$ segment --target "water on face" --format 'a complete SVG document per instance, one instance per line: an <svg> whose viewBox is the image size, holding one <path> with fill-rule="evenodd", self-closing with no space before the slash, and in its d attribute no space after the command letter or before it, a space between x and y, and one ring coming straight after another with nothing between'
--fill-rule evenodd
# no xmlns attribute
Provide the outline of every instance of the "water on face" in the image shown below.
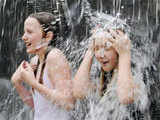
<svg viewBox="0 0 160 120"><path fill-rule="evenodd" d="M92 0L79 0L75 1L71 0L58 2L64 6L58 7L55 0L46 1L42 0L39 1L35 0L18 0L14 1L0 0L0 15L2 18L0 24L1 27L0 32L0 52L1 57L0 62L2 66L0 71L5 77L4 83L0 80L0 85L4 87L5 86L7 93L3 92L0 104L0 114L0 119L9 120L25 120L32 119L33 115L29 108L23 105L23 104L12 85L6 87L6 84L10 84L9 77L23 59L28 59L28 56L26 56L24 44L21 40L21 38L23 31L23 22L25 17L32 12L42 11L46 9L49 11L54 11L54 8L59 9L63 8L66 16L67 23L70 27L68 36L63 39L57 46L65 52L73 70L73 77L77 70L90 41L91 29L100 24L104 29L113 28L123 28L130 37L132 44L131 50L132 54L132 70L135 83L140 84L139 97L135 102L134 109L128 109L134 107L121 105L116 97L116 87L112 87L110 94L102 99L99 95L98 90L94 93L90 93L85 100L80 101L78 100L75 106L75 109L72 114L76 120L95 120L111 118L114 120L119 120L126 118L133 119L132 115L137 109L145 113L144 118L151 120L150 115L147 110L152 97L155 100L159 99L158 87L156 85L159 80L159 76L158 72L160 67L159 62L159 33L160 28L159 25L159 0L145 0L145 2L141 0L117 0L98 0L100 1ZM100 66L94 58L91 73L92 81L99 85L99 76ZM19 7L24 5L24 8ZM64 32L60 33L64 35ZM134 115L138 117L140 115ZM64 12L58 14L60 15ZM154 95L149 95L154 93Z"/></svg>

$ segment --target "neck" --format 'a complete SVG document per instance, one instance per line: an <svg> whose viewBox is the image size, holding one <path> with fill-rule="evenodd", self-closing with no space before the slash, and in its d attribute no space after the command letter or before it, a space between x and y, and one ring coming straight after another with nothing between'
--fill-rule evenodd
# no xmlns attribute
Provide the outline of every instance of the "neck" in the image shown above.
<svg viewBox="0 0 160 120"><path fill-rule="evenodd" d="M45 56L47 49L47 47L43 47L45 48L40 48L42 49L38 51L37 54L39 58L40 63L43 63L44 61Z"/></svg>

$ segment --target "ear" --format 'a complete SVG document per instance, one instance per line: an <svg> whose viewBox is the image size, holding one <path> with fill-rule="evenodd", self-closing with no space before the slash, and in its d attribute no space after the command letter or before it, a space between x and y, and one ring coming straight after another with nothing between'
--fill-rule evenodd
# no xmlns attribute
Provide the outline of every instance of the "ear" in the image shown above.
<svg viewBox="0 0 160 120"><path fill-rule="evenodd" d="M52 40L54 36L53 32L49 31L50 32L47 32L45 39L46 37L46 41L48 41Z"/></svg>

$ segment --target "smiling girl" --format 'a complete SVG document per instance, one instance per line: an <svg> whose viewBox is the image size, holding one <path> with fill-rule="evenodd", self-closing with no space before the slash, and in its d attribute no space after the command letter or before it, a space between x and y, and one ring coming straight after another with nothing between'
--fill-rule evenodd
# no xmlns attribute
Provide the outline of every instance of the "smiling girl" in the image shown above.
<svg viewBox="0 0 160 120"><path fill-rule="evenodd" d="M56 21L56 17L50 13L46 12L35 13L30 15L25 21L24 26L24 34L22 38L26 45L26 50L28 54L33 54L36 56L31 59L31 62L23 61L13 75L11 79L17 91L24 102L25 103L30 106L34 109L34 120L71 120L68 110L72 109L74 101L71 88L72 88L71 81L70 68L68 62L63 54L59 49L55 48L51 48L50 43L55 41L56 35L58 31L58 21ZM28 91L23 85L23 82L29 85L33 89Z"/></svg>
<svg viewBox="0 0 160 120"><path fill-rule="evenodd" d="M89 89L93 88L93 84L90 80L90 71L92 63L92 61L94 54L101 67L101 74L100 81L101 85L99 89L100 90L100 94L103 95L107 92L107 86L114 81L117 86L116 92L120 103L125 104L131 103L133 102L134 94L134 89L135 85L132 78L131 68L130 41L126 35L120 30L113 30L111 29L107 31L103 30L95 30L91 38L93 39L92 44L88 49L82 62L75 76L74 83L74 90L73 90L75 98L81 98L85 97L88 93ZM107 73L109 72L111 73L111 77L109 81L106 80L105 74Z"/></svg>

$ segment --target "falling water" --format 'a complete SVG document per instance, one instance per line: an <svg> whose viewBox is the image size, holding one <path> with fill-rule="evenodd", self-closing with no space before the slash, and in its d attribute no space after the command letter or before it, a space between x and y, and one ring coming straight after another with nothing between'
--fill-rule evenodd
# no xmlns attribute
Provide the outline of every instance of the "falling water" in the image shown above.
<svg viewBox="0 0 160 120"><path fill-rule="evenodd" d="M159 62L159 58L160 54L158 50L160 44L159 40L160 36L159 27L159 11L160 6L159 0L144 0L146 1L138 0L129 1L123 0L79 0L75 1L71 0L51 0L47 1L43 0L17 0L13 1L5 0L1 0L0 3L0 27L1 25L0 34L0 56L1 54L0 63L2 66L0 70L1 79L0 82L0 88L2 86L6 92L0 91L0 93L4 93L0 98L1 102L0 103L0 120L25 120L32 119L32 113L28 107L24 106L22 102L16 93L14 89L9 80L11 75L16 68L23 59L29 59L25 52L25 48L21 38L23 31L23 23L25 18L31 13L45 10L54 12L59 11L63 8L62 11L57 13L61 21L60 25L63 31L63 24L67 24L69 27L69 34L65 39L59 46L64 52L67 56L70 62L73 69L73 76L79 65L87 48L89 40L90 34L90 30L97 24L101 24L103 25L106 21L106 27L118 27L118 22L122 23L126 31L130 36L132 43L132 62L134 67L133 71L135 82L140 83L142 89L140 94L144 93L139 103L137 103L137 107L142 111L145 109L146 105L150 99L146 96L146 92L152 94L152 90L150 90L150 86L151 86L158 91L155 85L156 85L156 80L159 80L159 76L157 74L160 68ZM112 103L108 109L104 106L110 102L107 97L100 103L98 93L94 93L89 96L83 101L78 101L73 112L74 117L78 120L94 120L98 119L98 115L94 116L99 112L113 108L115 117L118 117L117 120L121 119L123 115L128 117L130 113L129 113L125 107L118 104L118 101L111 102ZM94 58L93 64L94 62L91 72L91 76L94 83L99 84L97 79L99 74L97 74L100 68L98 64ZM66 23L63 23L61 18L64 14L66 18ZM153 98L158 99L160 95L156 92ZM109 115L106 111L106 116L104 113L101 117L107 118ZM143 80L143 74L145 74L146 79L144 85ZM120 116L118 112L120 108L122 112ZM144 117L149 118L149 114ZM109 15L103 14L104 13L109 13ZM96 108L96 114L94 113ZM138 4L138 10L137 7L137 2ZM136 20L135 18L139 18ZM152 114L154 114L155 110ZM106 108L101 107L103 106Z"/></svg>
<svg viewBox="0 0 160 120"><path fill-rule="evenodd" d="M103 9L102 0L99 0L97 3L97 12L102 13Z"/></svg>
<svg viewBox="0 0 160 120"><path fill-rule="evenodd" d="M116 1L118 0L113 0L113 15L116 15L116 13L120 13L121 11L120 12L121 8L121 0Z"/></svg>
<svg viewBox="0 0 160 120"><path fill-rule="evenodd" d="M159 16L158 11L159 13L159 3L160 5L159 0L157 0L156 3L156 23L158 26L159 22Z"/></svg>
<svg viewBox="0 0 160 120"><path fill-rule="evenodd" d="M148 21L149 14L148 16L149 12L149 7L150 5L149 0L148 1L147 10L146 15L147 27L149 24L149 19Z"/></svg>
<svg viewBox="0 0 160 120"><path fill-rule="evenodd" d="M141 0L139 0L138 3L138 20L142 19L141 18Z"/></svg>
<svg viewBox="0 0 160 120"><path fill-rule="evenodd" d="M134 22L135 14L135 0L133 0L133 15L132 18Z"/></svg>

